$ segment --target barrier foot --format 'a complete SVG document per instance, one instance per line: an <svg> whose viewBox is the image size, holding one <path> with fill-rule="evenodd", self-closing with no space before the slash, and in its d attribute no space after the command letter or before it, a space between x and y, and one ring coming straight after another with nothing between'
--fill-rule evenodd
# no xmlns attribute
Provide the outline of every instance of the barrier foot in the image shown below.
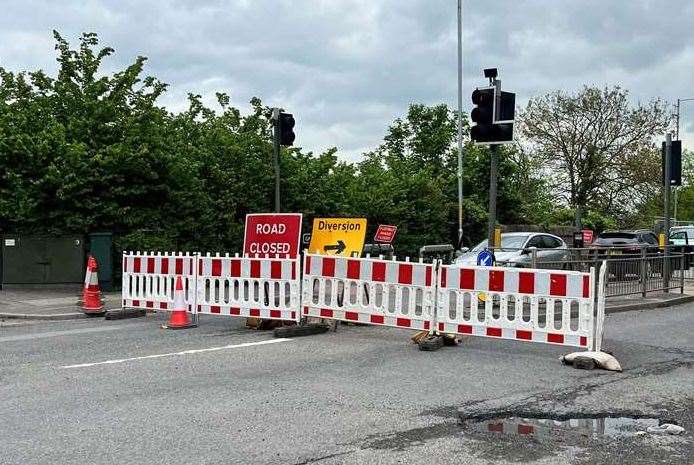
<svg viewBox="0 0 694 465"><path fill-rule="evenodd" d="M286 326L275 328L273 335L278 338L286 338L306 336L328 332L330 326L323 324L307 324L305 325L300 325Z"/></svg>
<svg viewBox="0 0 694 465"><path fill-rule="evenodd" d="M419 350L424 351L435 351L443 347L444 343L444 337L441 335L434 335L432 336L428 336L419 340L418 344Z"/></svg>
<svg viewBox="0 0 694 465"><path fill-rule="evenodd" d="M610 371L623 372L622 368L620 364L614 356L605 352L597 351L583 351L581 352L574 352L561 357L560 358L561 362L566 365L570 365L578 369L589 369L598 368Z"/></svg>
<svg viewBox="0 0 694 465"><path fill-rule="evenodd" d="M106 311L104 316L106 320L114 320L132 318L145 317L147 313L145 309L121 308L123 309L113 309Z"/></svg>

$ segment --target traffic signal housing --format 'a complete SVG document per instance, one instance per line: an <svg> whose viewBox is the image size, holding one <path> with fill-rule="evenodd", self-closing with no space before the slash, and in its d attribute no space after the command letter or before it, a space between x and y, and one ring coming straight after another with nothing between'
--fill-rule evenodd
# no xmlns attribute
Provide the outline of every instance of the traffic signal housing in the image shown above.
<svg viewBox="0 0 694 465"><path fill-rule="evenodd" d="M475 106L471 113L471 121L476 124L470 130L471 139L478 144L501 144L513 142L513 126L515 115L515 93L501 91L498 100L495 86L475 89L472 94L472 102Z"/></svg>
<svg viewBox="0 0 694 465"><path fill-rule="evenodd" d="M293 130L295 125L295 121L293 115L289 113L279 113L279 120L280 144L284 146L292 146L295 140L296 136Z"/></svg>
<svg viewBox="0 0 694 465"><path fill-rule="evenodd" d="M682 176L681 169L682 165L681 161L682 155L681 141L677 140L671 141L671 152L670 165L669 186L682 186ZM665 170L666 143L663 141L661 151L663 176L664 180L668 178L666 175Z"/></svg>

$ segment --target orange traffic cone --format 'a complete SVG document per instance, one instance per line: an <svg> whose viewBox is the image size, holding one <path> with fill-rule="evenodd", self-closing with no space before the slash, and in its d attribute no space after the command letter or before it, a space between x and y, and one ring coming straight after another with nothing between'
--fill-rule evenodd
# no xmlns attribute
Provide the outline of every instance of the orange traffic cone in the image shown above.
<svg viewBox="0 0 694 465"><path fill-rule="evenodd" d="M197 326L191 320L186 308L187 307L185 303L182 280L180 274L176 279L176 283L174 297L174 303L173 310L170 315L170 318L167 324L162 326L165 329L183 329Z"/></svg>
<svg viewBox="0 0 694 465"><path fill-rule="evenodd" d="M100 294L98 279L98 267L97 262L94 257L90 255L88 259L82 298L82 308L85 314L93 315L102 314L105 312L103 310L104 306Z"/></svg>

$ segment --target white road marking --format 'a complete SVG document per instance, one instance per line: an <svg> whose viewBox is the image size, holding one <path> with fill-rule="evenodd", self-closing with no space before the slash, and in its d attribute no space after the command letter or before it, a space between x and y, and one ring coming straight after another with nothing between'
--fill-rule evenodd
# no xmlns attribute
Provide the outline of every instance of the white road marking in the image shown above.
<svg viewBox="0 0 694 465"><path fill-rule="evenodd" d="M83 328L68 330L33 333L20 335L8 336L0 337L0 342L5 342L29 340L53 337L74 335L112 331L140 326L142 326L144 322L140 323L136 323L120 324L112 326ZM27 321L40 321L38 320L24 320ZM40 320L45 322L47 320Z"/></svg>
<svg viewBox="0 0 694 465"><path fill-rule="evenodd" d="M158 354L120 359L116 359L99 362L61 366L61 368L67 369L70 368L81 368L102 365L124 363L124 362L160 358L181 355L185 355L194 354L239 348L277 343L290 341L293 339L285 338L278 338L276 339L264 340L262 341L228 345L224 346L201 349L194 349L178 352Z"/></svg>

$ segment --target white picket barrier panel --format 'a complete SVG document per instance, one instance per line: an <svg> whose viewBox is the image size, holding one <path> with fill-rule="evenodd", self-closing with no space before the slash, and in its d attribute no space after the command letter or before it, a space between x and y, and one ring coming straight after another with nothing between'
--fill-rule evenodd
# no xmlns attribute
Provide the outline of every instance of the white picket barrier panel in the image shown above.
<svg viewBox="0 0 694 465"><path fill-rule="evenodd" d="M186 303L190 312L195 312L195 303L196 269L197 255L178 253L145 252L141 253L137 252L124 252L122 259L122 304L124 308L138 308L154 310L172 310L176 276L180 275L182 278Z"/></svg>
<svg viewBox="0 0 694 465"><path fill-rule="evenodd" d="M422 263L368 258L352 258L311 254L306 253L304 257L304 266L302 300L303 316L315 317L420 330L428 330L432 327L434 315L436 282L434 265Z"/></svg>
<svg viewBox="0 0 694 465"><path fill-rule="evenodd" d="M443 265L440 269L436 319L438 332L452 333L581 347L586 349L593 348L595 320L594 270L588 273L568 271L488 267L462 267Z"/></svg>
<svg viewBox="0 0 694 465"><path fill-rule="evenodd" d="M198 258L197 289L197 313L298 321L300 317L300 258L276 257L259 257L219 255L211 256L207 254Z"/></svg>

